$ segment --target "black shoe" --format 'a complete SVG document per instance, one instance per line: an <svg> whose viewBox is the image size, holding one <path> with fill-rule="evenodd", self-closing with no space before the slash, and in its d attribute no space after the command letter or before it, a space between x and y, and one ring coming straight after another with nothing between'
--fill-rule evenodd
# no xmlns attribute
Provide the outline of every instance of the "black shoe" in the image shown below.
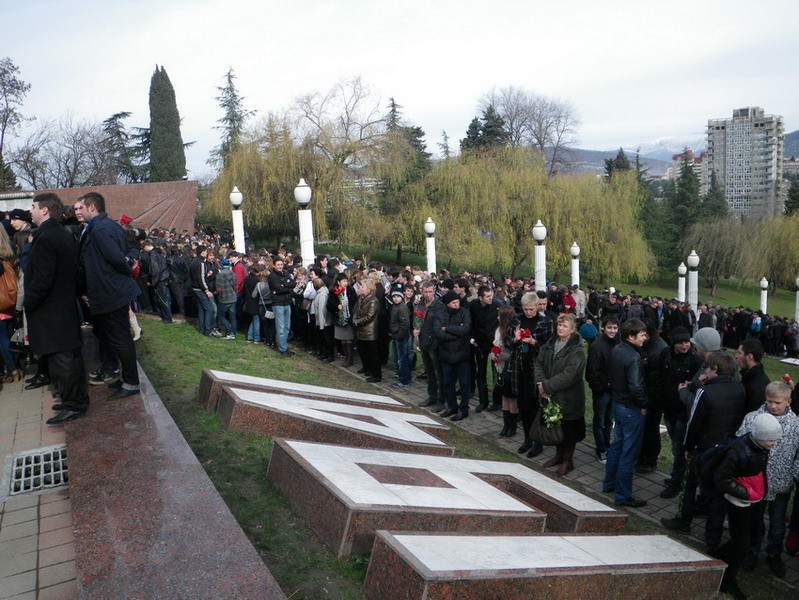
<svg viewBox="0 0 799 600"><path fill-rule="evenodd" d="M677 518L661 518L661 523L665 528L673 531L677 531L683 533L690 533L691 528L691 524Z"/></svg>
<svg viewBox="0 0 799 600"><path fill-rule="evenodd" d="M526 439L522 445L518 448L517 453L521 454L525 453L531 449L533 444L531 440Z"/></svg>
<svg viewBox="0 0 799 600"><path fill-rule="evenodd" d="M68 408L64 403L60 402L59 402L52 405L52 410L57 412L65 409Z"/></svg>
<svg viewBox="0 0 799 600"><path fill-rule="evenodd" d="M368 369L364 368L362 368L355 372L358 374L363 374L367 373Z"/></svg>
<svg viewBox="0 0 799 600"><path fill-rule="evenodd" d="M489 405L480 403L476 408L475 411L475 413L480 413L487 409Z"/></svg>
<svg viewBox="0 0 799 600"><path fill-rule="evenodd" d="M624 506L634 508L639 508L643 507L647 505L647 501L637 499L632 496L622 501L617 501L614 503L618 506Z"/></svg>
<svg viewBox="0 0 799 600"><path fill-rule="evenodd" d="M784 578L786 574L786 571L780 554L770 555L767 554L765 559L766 563L774 575L779 578Z"/></svg>
<svg viewBox="0 0 799 600"><path fill-rule="evenodd" d="M499 410L502 408L501 404L491 404L486 410L489 412L495 412Z"/></svg>
<svg viewBox="0 0 799 600"><path fill-rule="evenodd" d="M28 384L23 388L26 390L31 390L39 388L50 384L50 379L48 376L44 376L40 377L38 376L35 378Z"/></svg>
<svg viewBox="0 0 799 600"><path fill-rule="evenodd" d="M754 551L750 549L747 553L741 564L741 568L745 571L750 572L754 570L757 564L758 554Z"/></svg>
<svg viewBox="0 0 799 600"><path fill-rule="evenodd" d="M425 380L429 377L428 376L426 372L424 373L418 374L416 378L420 380Z"/></svg>
<svg viewBox="0 0 799 600"><path fill-rule="evenodd" d="M539 455L543 452L543 445L537 442L534 442L530 450L527 454L527 458L533 458Z"/></svg>
<svg viewBox="0 0 799 600"><path fill-rule="evenodd" d="M106 399L110 401L117 400L140 394L140 390L136 389L128 389L120 388L114 393Z"/></svg>
<svg viewBox="0 0 799 600"><path fill-rule="evenodd" d="M428 397L426 401L419 406L424 407L426 407L425 408L437 405L438 403L437 399L436 399L432 397Z"/></svg>
<svg viewBox="0 0 799 600"><path fill-rule="evenodd" d="M457 412L459 413L453 415L450 420L454 422L462 420L468 417L469 415L468 411L466 412Z"/></svg>
<svg viewBox="0 0 799 600"><path fill-rule="evenodd" d="M660 497L666 499L670 499L676 497L680 493L681 489L679 486L673 485L667 485L664 490L663 489L659 495Z"/></svg>
<svg viewBox="0 0 799 600"><path fill-rule="evenodd" d="M25 380L25 384L30 384L45 379L49 381L49 380L48 376L46 376L40 373L38 373L32 377Z"/></svg>
<svg viewBox="0 0 799 600"><path fill-rule="evenodd" d="M439 402L432 407L430 408L431 412L438 414L442 412L446 407L447 406L443 403Z"/></svg>
<svg viewBox="0 0 799 600"><path fill-rule="evenodd" d="M382 381L382 378L377 377L373 376L367 377L365 381L369 383L378 383Z"/></svg>
<svg viewBox="0 0 799 600"><path fill-rule="evenodd" d="M748 600L748 598L743 592L740 588L735 580L734 580L729 583L725 583L723 580L719 591L726 594L730 596L735 600Z"/></svg>
<svg viewBox="0 0 799 600"><path fill-rule="evenodd" d="M440 417L443 418L448 418L457 413L458 412L449 408L447 408L442 412L440 413Z"/></svg>
<svg viewBox="0 0 799 600"><path fill-rule="evenodd" d="M65 408L56 415L45 422L49 425L56 425L82 417L86 414L86 410L71 410Z"/></svg>
<svg viewBox="0 0 799 600"><path fill-rule="evenodd" d="M117 379L109 383L107 387L110 389L115 389L117 390L122 388L123 383L121 379Z"/></svg>

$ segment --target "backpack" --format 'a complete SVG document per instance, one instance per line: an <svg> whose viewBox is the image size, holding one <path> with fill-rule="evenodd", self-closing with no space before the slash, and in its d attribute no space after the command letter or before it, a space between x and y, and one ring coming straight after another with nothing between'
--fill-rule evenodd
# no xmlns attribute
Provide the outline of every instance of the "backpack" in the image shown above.
<svg viewBox="0 0 799 600"><path fill-rule="evenodd" d="M719 443L698 455L697 460L697 468L698 480L703 487L710 487L714 486L714 475L716 470L726 456L728 452L741 438L734 436L724 441Z"/></svg>

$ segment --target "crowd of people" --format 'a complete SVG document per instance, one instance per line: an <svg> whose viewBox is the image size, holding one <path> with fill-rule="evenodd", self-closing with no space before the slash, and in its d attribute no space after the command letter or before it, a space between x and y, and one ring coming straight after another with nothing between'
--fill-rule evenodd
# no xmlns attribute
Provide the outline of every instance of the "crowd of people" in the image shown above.
<svg viewBox="0 0 799 600"><path fill-rule="evenodd" d="M573 470L576 445L586 437L586 387L591 393L593 437L597 462L605 468L603 491L614 494L616 505L638 507L646 503L633 495L634 474L652 472L662 451L660 425L666 424L673 466L660 496L677 499L676 516L663 522L668 529L687 532L696 514L709 514L704 534L710 553L730 563L722 588L741 599L735 578L738 568L753 568L765 536L766 562L775 574L783 577L782 550L799 551L799 502L795 502L787 541L785 523L790 495L799 477L799 424L793 381L769 381L761 364L764 354L799 355L798 323L747 309L705 304L695 307L670 299L551 283L537 291L533 280L467 272L430 274L409 265L403 268L320 254L307 269L301 257L284 247L236 253L229 232L205 227L190 232L160 229L140 230L124 215L117 223L106 214L104 197L89 192L69 208L49 192L35 197L31 211L11 210L0 229L0 280L17 275L19 291L13 306L0 307L0 348L7 382L21 377L19 354L11 353L9 340L16 326L25 326L39 372L25 383L30 389L54 382L59 401L51 425L79 418L88 410L87 383L112 387L111 401L138 394L135 341L141 334L136 312L156 313L164 325L195 318L198 335L263 345L278 359L303 351L328 364L338 360L373 383L382 382L390 357L396 367L395 388L423 385L427 394L423 407L455 422L470 417L470 410L503 412L502 437L522 436L518 452L532 459L554 444L554 454L543 464L562 477ZM101 366L86 377L82 360L80 326L90 323L99 342ZM730 521L731 541L720 545L725 513ZM557 441L545 441L541 430L557 429ZM769 513L769 533L762 528L766 506Z"/></svg>

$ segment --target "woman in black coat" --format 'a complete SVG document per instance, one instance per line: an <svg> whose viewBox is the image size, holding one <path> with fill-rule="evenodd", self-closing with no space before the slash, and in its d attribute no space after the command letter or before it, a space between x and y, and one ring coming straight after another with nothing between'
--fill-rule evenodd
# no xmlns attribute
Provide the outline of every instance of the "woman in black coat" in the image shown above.
<svg viewBox="0 0 799 600"><path fill-rule="evenodd" d="M571 314L562 314L557 318L556 335L541 347L535 363L535 375L539 396L543 399L551 399L561 408L563 415L561 423L564 434L564 441L556 446L555 456L545 463L545 467L558 466L557 474L562 476L574 469L573 458L577 443L585 438L585 398L583 381L586 361L582 338L577 332L576 318Z"/></svg>

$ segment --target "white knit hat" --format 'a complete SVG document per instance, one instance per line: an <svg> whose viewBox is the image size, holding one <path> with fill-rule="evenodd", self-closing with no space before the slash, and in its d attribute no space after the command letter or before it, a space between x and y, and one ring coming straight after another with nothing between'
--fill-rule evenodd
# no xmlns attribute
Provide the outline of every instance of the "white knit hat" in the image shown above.
<svg viewBox="0 0 799 600"><path fill-rule="evenodd" d="M774 416L766 412L758 415L754 418L751 427L751 435L755 440L764 441L779 441L782 437L782 428L779 422Z"/></svg>

